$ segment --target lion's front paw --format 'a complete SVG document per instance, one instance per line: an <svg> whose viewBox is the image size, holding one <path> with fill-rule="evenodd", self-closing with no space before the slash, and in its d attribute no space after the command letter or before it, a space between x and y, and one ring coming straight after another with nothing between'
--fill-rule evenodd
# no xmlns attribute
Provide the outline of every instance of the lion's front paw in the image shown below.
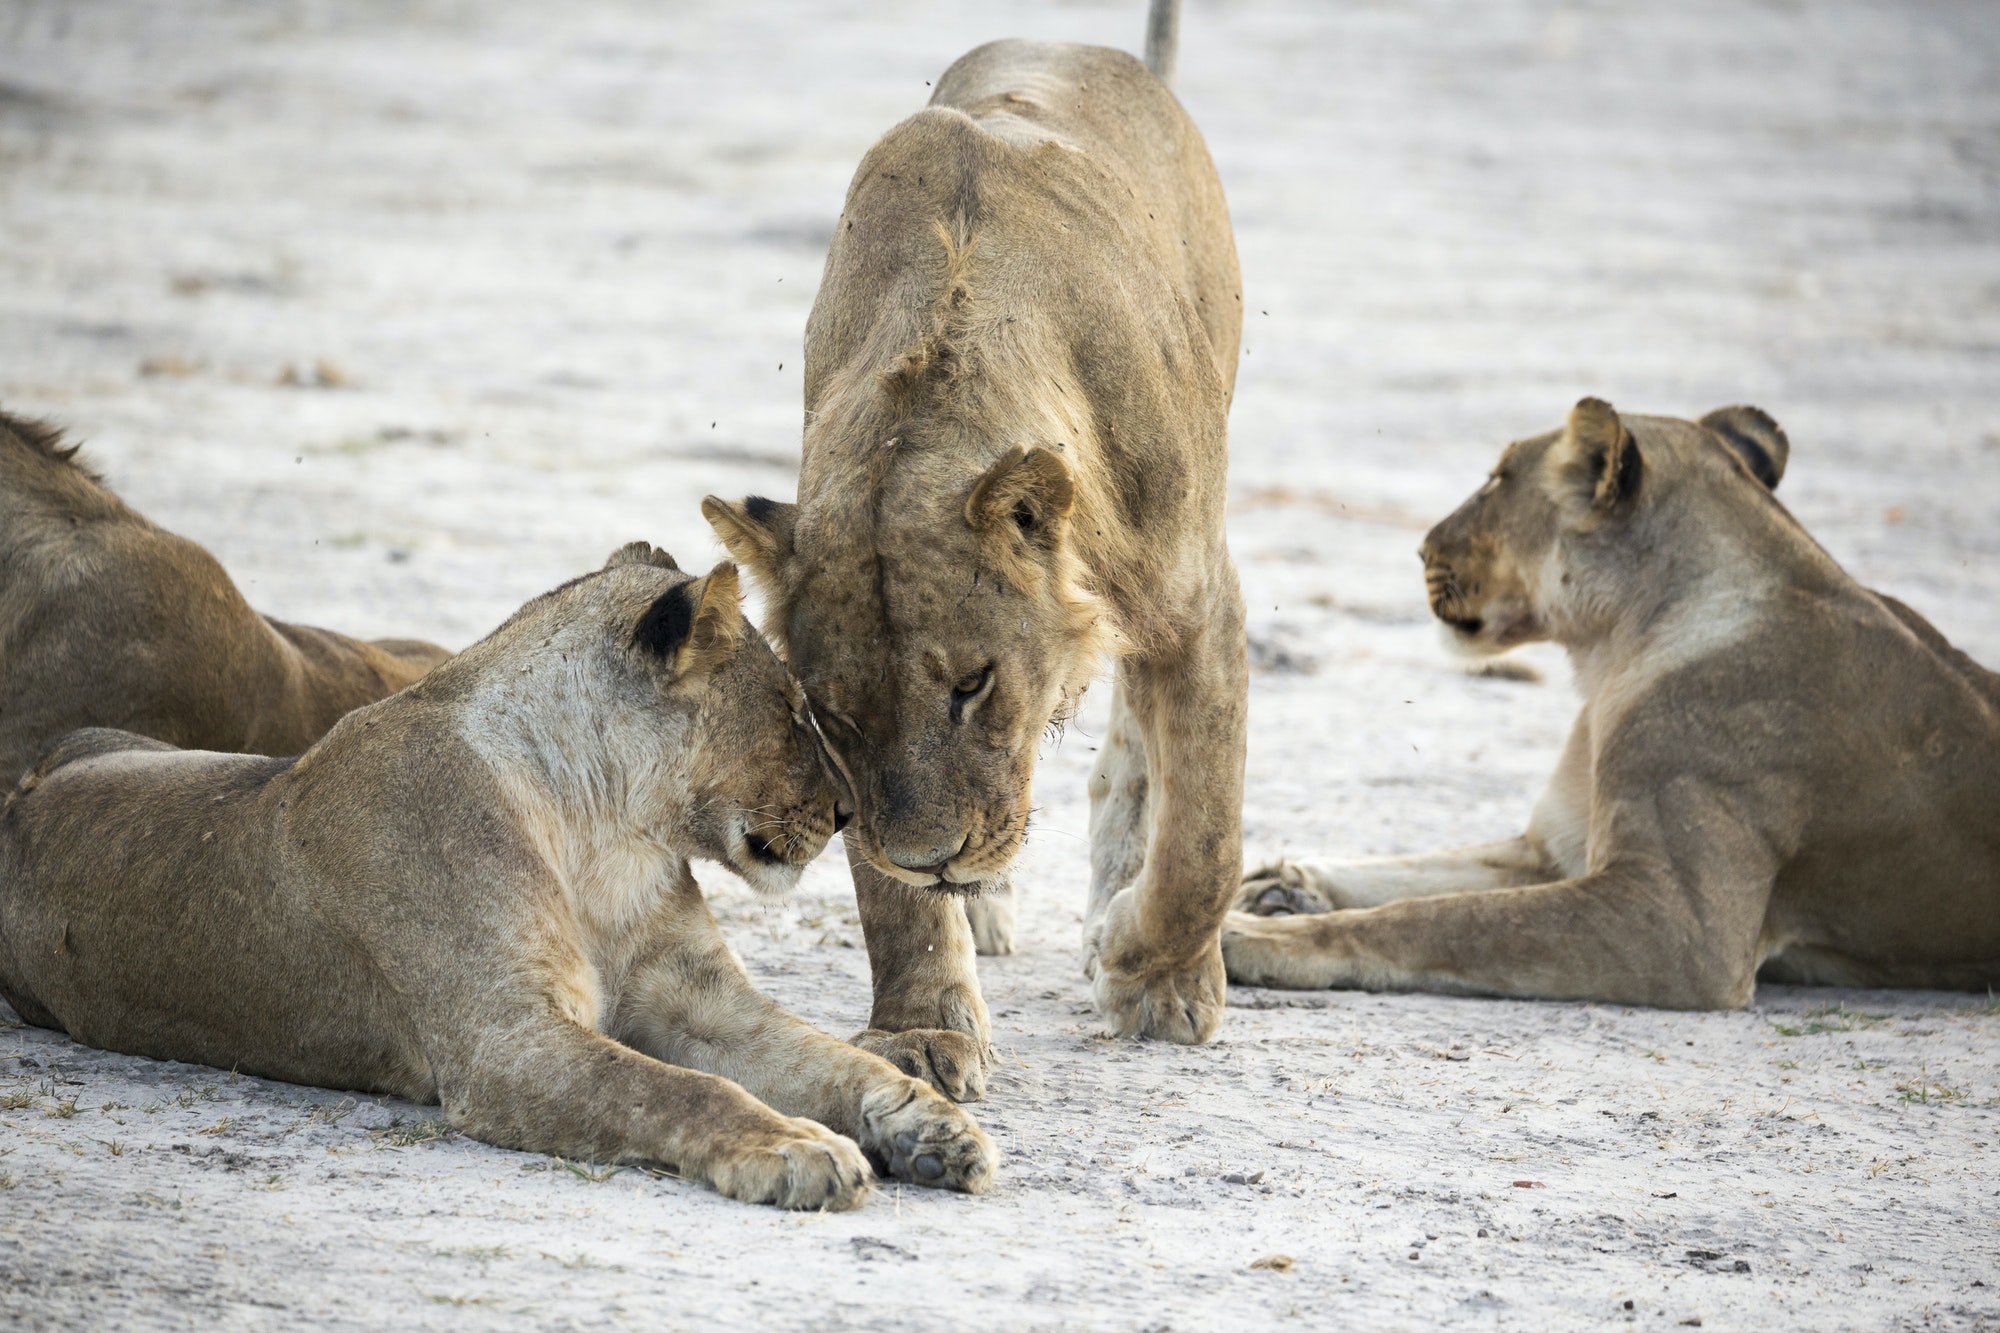
<svg viewBox="0 0 2000 1333"><path fill-rule="evenodd" d="M961 1102L981 1100L986 1092L989 1052L985 1039L946 1029L917 1028L896 1032L871 1027L855 1036L851 1044L889 1061L905 1074L924 1081L949 1098Z"/></svg>
<svg viewBox="0 0 2000 1333"><path fill-rule="evenodd" d="M1321 913L1336 909L1338 905L1323 888L1311 880L1297 863L1282 861L1252 871L1246 875L1233 905L1236 910L1263 916L1305 915Z"/></svg>
<svg viewBox="0 0 2000 1333"><path fill-rule="evenodd" d="M711 1183L723 1195L746 1202L765 1203L796 1210L850 1210L864 1202L873 1188L873 1172L859 1144L811 1120L786 1117L782 1129L761 1133L724 1147L708 1172Z"/></svg>
<svg viewBox="0 0 2000 1333"><path fill-rule="evenodd" d="M1233 911L1225 918L1220 945L1229 981L1240 984L1281 989L1322 989L1337 984L1337 966L1331 952L1304 933L1323 934L1326 923L1268 917Z"/></svg>
<svg viewBox="0 0 2000 1333"><path fill-rule="evenodd" d="M992 1184L998 1157L988 1137L964 1111L919 1081L914 1079L871 1091L863 1101L861 1143L884 1174L919 1185L981 1194Z"/></svg>
<svg viewBox="0 0 2000 1333"><path fill-rule="evenodd" d="M1110 1035L1125 1037L1136 1036L1196 1045L1212 1039L1221 1021L1225 1002L1226 984L1221 952L1212 946L1193 963L1181 968L1133 973L1118 971L1100 957L1093 984L1094 998Z"/></svg>

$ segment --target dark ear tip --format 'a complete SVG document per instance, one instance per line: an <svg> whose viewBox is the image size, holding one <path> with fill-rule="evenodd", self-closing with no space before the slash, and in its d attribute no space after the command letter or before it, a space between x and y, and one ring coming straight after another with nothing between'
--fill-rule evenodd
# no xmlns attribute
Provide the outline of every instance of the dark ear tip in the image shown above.
<svg viewBox="0 0 2000 1333"><path fill-rule="evenodd" d="M1734 405L1712 411L1703 416L1698 424L1718 436L1737 453L1751 471L1767 488L1774 489L1782 478L1789 458L1789 440L1781 426L1763 409L1748 405Z"/></svg>
<svg viewBox="0 0 2000 1333"><path fill-rule="evenodd" d="M678 584L657 598L640 617L633 634L634 646L663 658L669 657L687 641L692 631L696 609L689 595L692 581Z"/></svg>

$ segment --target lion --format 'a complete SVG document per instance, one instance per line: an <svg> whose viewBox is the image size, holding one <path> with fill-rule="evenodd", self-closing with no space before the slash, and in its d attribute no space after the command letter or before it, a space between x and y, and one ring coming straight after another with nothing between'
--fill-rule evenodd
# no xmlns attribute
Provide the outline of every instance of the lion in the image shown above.
<svg viewBox="0 0 2000 1333"><path fill-rule="evenodd" d="M297 760L191 752L108 728L72 732L23 779L0 812L0 993L23 1018L95 1047L439 1104L449 1125L494 1145L593 1161L654 1163L739 1199L802 1209L856 1207L871 1190L871 1161L902 1181L979 1192L994 1173L993 1146L959 1106L882 1059L817 1031L758 994L724 942L689 869L693 855L721 861L763 893L789 890L845 813L798 687L742 615L733 564L692 579L646 543L632 543L593 572L531 602L494 633L398 695L351 713Z"/></svg>
<svg viewBox="0 0 2000 1333"><path fill-rule="evenodd" d="M1162 82L1130 55L1098 47L1006 41L976 48L945 71L929 104L872 147L851 183L806 332L805 427L797 503L707 498L703 513L768 596L767 629L797 671L858 806L845 838L875 983L870 1027L856 1038L961 1099L982 1095L990 1033L963 895L994 895L997 905L970 902L990 953L1011 949L1012 890L1008 867L1027 831L1038 743L1068 717L1107 657L1117 657L1112 719L1092 786L1092 871L1084 960L1111 1031L1198 1043L1218 1026L1225 985L1217 932L1238 880L1247 683L1242 602L1224 538L1226 427L1241 328L1240 281L1223 193L1199 133Z"/></svg>
<svg viewBox="0 0 2000 1333"><path fill-rule="evenodd" d="M272 755L298 754L347 712L402 689L450 655L442 648L413 640L360 641L330 631L276 621L252 611L218 562L203 547L159 528L121 502L48 424L0 413L0 778L8 787L65 732L98 725L132 731L181 747Z"/></svg>
<svg viewBox="0 0 2000 1333"><path fill-rule="evenodd" d="M1431 608L1456 642L1479 654L1546 639L1568 648L1584 702L1554 775L1520 838L1461 850L1361 861L1299 860L1252 872L1222 938L1231 979L1259 986L1427 991L1717 1010L1747 1005L1759 979L1799 984L1980 989L2000 984L2000 676L1971 661L1911 608L1850 579L1773 495L1790 455L1786 434L1758 408L1726 407L1695 421L1618 415L1606 402L1584 398L1561 430L1510 445L1479 492L1430 532L1421 547Z"/></svg>

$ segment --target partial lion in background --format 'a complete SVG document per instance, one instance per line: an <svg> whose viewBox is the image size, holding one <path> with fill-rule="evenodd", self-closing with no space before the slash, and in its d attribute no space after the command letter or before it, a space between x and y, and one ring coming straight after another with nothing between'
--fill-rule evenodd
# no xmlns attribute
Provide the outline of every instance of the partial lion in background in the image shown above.
<svg viewBox="0 0 2000 1333"><path fill-rule="evenodd" d="M756 992L721 936L688 865L695 855L725 863L761 892L786 892L840 824L842 800L793 680L741 614L734 565L692 580L646 543L632 543L597 571L532 601L491 635L402 693L350 714L296 761L184 751L112 729L73 732L34 768L0 809L0 993L24 1018L100 1048L441 1104L448 1123L488 1143L582 1159L660 1163L736 1198L798 1208L851 1208L868 1195L871 1162L912 1183L980 1191L995 1169L992 1145L958 1106L881 1059L809 1027Z"/></svg>
<svg viewBox="0 0 2000 1333"><path fill-rule="evenodd" d="M1977 989L2000 985L2000 677L1969 659L1905 604L1855 584L1772 495L1789 456L1785 433L1757 408L1722 408L1697 422L1618 415L1603 401L1583 399L1562 430L1511 445L1481 490L1428 535L1422 548L1432 609L1464 646L1487 653L1546 638L1568 648L1585 703L1555 774L1521 838L1453 851L1360 861L1299 860L1251 873L1222 939L1232 980L1286 988L1346 987L1591 1000L1697 1009L1742 1007L1757 982Z"/></svg>
<svg viewBox="0 0 2000 1333"><path fill-rule="evenodd" d="M805 426L798 504L706 499L703 513L768 594L768 631L784 646L855 794L858 815L845 837L875 983L870 1027L856 1039L966 1099L982 1093L991 1034L973 955L1012 949L1012 862L1027 830L1036 753L1111 656L1117 659L1111 721L1091 788L1092 883L1082 944L1098 1007L1115 1033L1205 1042L1223 1016L1224 974L1216 935L1238 881L1247 684L1242 602L1224 538L1228 417L1241 325L1240 281L1223 192L1198 130L1159 78L1129 54L1094 46L1004 41L970 51L941 75L931 102L872 147L853 177L806 333ZM1155 60L1166 65L1172 3L1155 5Z"/></svg>
<svg viewBox="0 0 2000 1333"><path fill-rule="evenodd" d="M202 547L158 527L122 503L48 425L0 413L0 782L10 785L63 733L86 726L118 727L186 748L278 755L301 753L346 712L399 691L451 655L435 645L411 640L359 641L331 631L272 620L251 610L219 563Z"/></svg>

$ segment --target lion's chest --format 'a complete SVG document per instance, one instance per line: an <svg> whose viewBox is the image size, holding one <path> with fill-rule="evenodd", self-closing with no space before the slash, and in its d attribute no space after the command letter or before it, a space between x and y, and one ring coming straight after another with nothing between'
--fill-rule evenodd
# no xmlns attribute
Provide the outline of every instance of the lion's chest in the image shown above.
<svg viewBox="0 0 2000 1333"><path fill-rule="evenodd" d="M593 1031L608 1031L624 980L668 929L680 898L679 885L688 875L686 861L647 839L627 839L591 849L591 855L566 858L568 864L555 866L562 893L548 924L546 975L554 1003L567 1018Z"/></svg>

